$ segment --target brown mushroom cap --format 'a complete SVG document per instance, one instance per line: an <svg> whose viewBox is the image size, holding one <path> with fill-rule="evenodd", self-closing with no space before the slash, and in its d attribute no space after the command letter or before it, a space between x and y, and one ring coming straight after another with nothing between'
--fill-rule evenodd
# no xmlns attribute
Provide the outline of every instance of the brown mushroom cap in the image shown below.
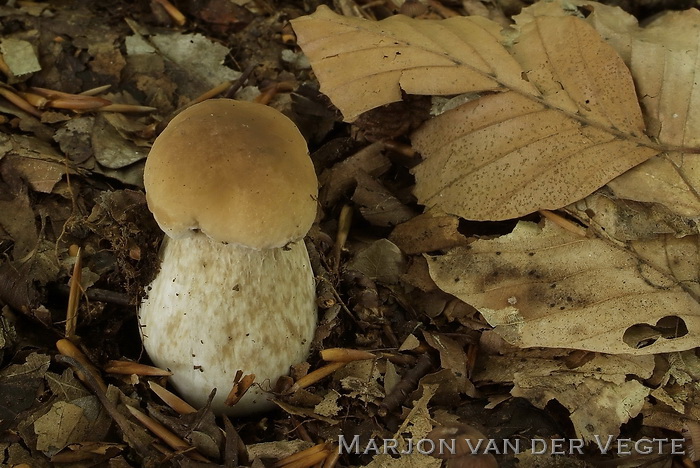
<svg viewBox="0 0 700 468"><path fill-rule="evenodd" d="M308 231L316 215L317 179L304 139L292 121L278 111L261 104L225 99L215 99L196 104L177 115L156 140L146 162L144 177L148 206L163 231L174 239L185 236L198 229L216 241L243 245L257 249L279 247L302 238Z"/></svg>

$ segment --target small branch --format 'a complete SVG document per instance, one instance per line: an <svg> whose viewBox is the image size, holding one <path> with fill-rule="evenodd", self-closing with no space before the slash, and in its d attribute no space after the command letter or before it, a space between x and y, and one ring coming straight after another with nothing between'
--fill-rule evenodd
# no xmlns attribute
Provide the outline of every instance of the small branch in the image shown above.
<svg viewBox="0 0 700 468"><path fill-rule="evenodd" d="M433 364L431 356L426 352L419 359L415 367L409 370L391 392L385 397L378 410L378 414L383 417L400 406L405 400L410 392L415 390L419 380L432 368Z"/></svg>

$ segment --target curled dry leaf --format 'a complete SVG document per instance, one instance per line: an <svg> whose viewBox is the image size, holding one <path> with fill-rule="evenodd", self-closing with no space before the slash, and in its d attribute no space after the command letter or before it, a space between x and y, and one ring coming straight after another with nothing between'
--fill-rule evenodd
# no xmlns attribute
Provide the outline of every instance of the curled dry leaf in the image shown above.
<svg viewBox="0 0 700 468"><path fill-rule="evenodd" d="M521 23L509 43L500 33L501 26L480 17L457 17L442 21L418 20L397 16L378 22L341 17L322 7L313 15L295 20L294 25L301 47L309 57L322 89L351 121L361 112L401 99L401 91L411 94L444 94L498 92L483 95L429 121L412 136L413 144L425 159L414 171L416 178L415 193L420 203L469 219L492 220L515 218L540 209L557 209L582 198L660 151L644 134L644 124L631 76L624 62L590 25L580 18L541 16Z"/></svg>
<svg viewBox="0 0 700 468"><path fill-rule="evenodd" d="M466 248L458 248L443 256L428 258L431 276L441 289L458 297L479 310L486 319L507 341L520 347L574 348L606 353L651 354L686 350L696 346L700 335L700 308L696 288L689 286L697 282L697 249L697 240L667 238L646 243L636 242L630 250L615 246L603 240L580 237L563 230L548 222L542 228L529 222L521 222L511 234L492 240L478 240Z"/></svg>

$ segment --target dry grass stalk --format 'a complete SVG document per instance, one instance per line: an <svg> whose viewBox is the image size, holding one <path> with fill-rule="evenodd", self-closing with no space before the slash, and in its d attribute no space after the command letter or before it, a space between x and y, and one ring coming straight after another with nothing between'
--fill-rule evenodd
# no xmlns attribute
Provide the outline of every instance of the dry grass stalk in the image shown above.
<svg viewBox="0 0 700 468"><path fill-rule="evenodd" d="M130 413L145 427L176 451L186 453L187 456L198 461L207 462L210 461L197 452L195 448L190 445L174 433L157 421L130 405L125 405Z"/></svg>
<svg viewBox="0 0 700 468"><path fill-rule="evenodd" d="M68 339L61 339L56 344L57 349L61 354L72 358L79 362L98 384L103 392L106 392L107 387L102 379L98 370L90 361L84 353L72 342ZM76 375L81 381L86 382L87 377L77 370Z"/></svg>
<svg viewBox="0 0 700 468"><path fill-rule="evenodd" d="M322 443L279 460L272 465L272 468L303 468L310 467L324 460L330 454L329 447L326 443Z"/></svg>
<svg viewBox="0 0 700 468"><path fill-rule="evenodd" d="M110 360L104 367L104 371L112 374L129 375L136 374L134 375L151 376L168 376L172 375L172 372L156 367L129 361Z"/></svg>
<svg viewBox="0 0 700 468"><path fill-rule="evenodd" d="M69 339L73 340L76 335L78 309L81 290L82 264L82 249L78 247L75 257L75 262L70 282L70 286L66 317L65 336Z"/></svg>
<svg viewBox="0 0 700 468"><path fill-rule="evenodd" d="M345 366L348 362L333 362L314 371L301 378L292 386L290 390L292 393L300 389L302 389L314 384Z"/></svg>
<svg viewBox="0 0 700 468"><path fill-rule="evenodd" d="M328 348L320 352L321 357L324 361L337 362L349 362L354 361L376 359L377 356L367 351L344 348Z"/></svg>
<svg viewBox="0 0 700 468"><path fill-rule="evenodd" d="M155 382L149 381L148 383L151 390L165 403L172 409L180 414L191 414L196 412L197 410L179 397Z"/></svg>

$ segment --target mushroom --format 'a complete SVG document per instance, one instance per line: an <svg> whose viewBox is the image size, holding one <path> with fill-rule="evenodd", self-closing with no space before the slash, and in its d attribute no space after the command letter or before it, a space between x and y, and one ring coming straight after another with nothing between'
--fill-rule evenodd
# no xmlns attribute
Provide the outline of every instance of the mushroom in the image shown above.
<svg viewBox="0 0 700 468"><path fill-rule="evenodd" d="M144 180L148 206L166 236L162 249L160 269L140 307L139 320L144 346L155 365L172 371L171 382L178 392L194 406L203 407L213 387L218 390L212 402L213 412L240 415L271 409L272 405L259 386L269 389L279 377L288 374L290 365L306 360L317 321L314 277L303 239L315 219L318 183L303 136L292 122L278 111L260 104L218 98L197 104L177 115L155 141L146 161ZM234 407L223 404L238 370L256 375L256 383Z"/></svg>

